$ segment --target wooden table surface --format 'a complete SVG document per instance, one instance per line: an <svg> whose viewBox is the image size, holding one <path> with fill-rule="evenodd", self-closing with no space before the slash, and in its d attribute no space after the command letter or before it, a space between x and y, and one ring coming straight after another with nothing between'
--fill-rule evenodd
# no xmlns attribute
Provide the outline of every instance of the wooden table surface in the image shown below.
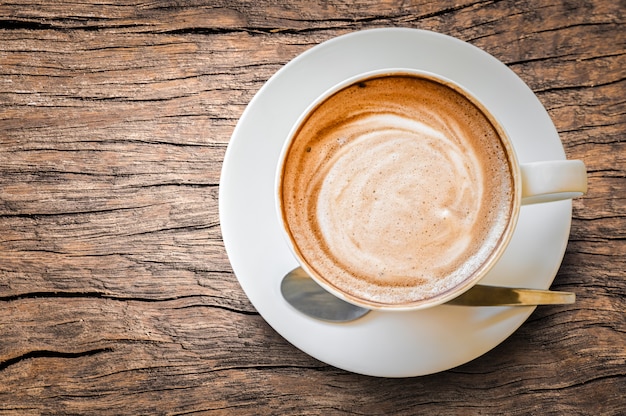
<svg viewBox="0 0 626 416"><path fill-rule="evenodd" d="M317 1L97 1L0 1L0 414L443 414L626 414L626 4L624 0L558 1ZM427 29L455 36L483 49L503 61L531 87L550 114L569 158L585 160L589 175L589 194L574 202L572 232L565 257L552 288L577 292L575 305L538 308L518 331L490 352L460 367L424 377L389 379L362 376L331 367L299 351L271 329L247 299L230 267L220 231L218 196L222 163L232 131L249 101L269 77L292 58L323 41L361 29L392 26Z"/></svg>

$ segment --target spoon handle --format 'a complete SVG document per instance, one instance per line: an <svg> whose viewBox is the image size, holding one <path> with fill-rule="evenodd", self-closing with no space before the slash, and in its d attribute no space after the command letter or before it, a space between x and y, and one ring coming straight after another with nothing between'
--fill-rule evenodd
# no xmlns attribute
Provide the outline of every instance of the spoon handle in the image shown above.
<svg viewBox="0 0 626 416"><path fill-rule="evenodd" d="M555 304L570 304L575 302L575 294L570 292L563 292L544 290L513 288L479 285L475 285L465 293L447 302L448 305L471 306L531 306Z"/></svg>

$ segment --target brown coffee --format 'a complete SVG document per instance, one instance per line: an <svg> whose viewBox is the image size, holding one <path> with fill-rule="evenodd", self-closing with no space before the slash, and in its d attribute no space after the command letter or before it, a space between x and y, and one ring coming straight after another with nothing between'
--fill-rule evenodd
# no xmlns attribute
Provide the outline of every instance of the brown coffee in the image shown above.
<svg viewBox="0 0 626 416"><path fill-rule="evenodd" d="M480 108L453 87L424 76L395 74L375 76L342 89L321 102L300 125L286 153L279 190L283 220L298 255L320 279L349 297L371 305L406 305L441 295L470 279L488 262L510 223L513 204L513 182L508 153L496 128Z"/></svg>

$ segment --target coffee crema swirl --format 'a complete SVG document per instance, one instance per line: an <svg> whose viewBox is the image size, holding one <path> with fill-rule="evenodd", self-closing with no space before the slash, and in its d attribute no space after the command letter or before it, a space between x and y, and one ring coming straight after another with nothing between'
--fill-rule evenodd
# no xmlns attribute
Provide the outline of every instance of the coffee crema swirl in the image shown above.
<svg viewBox="0 0 626 416"><path fill-rule="evenodd" d="M465 97L446 85L416 76L392 75L369 79L343 89L322 102L305 120L296 134L286 156L281 185L283 217L291 234L297 253L320 278L350 296L373 303L404 304L435 296L455 287L473 275L489 258L509 223L513 191L507 156L496 130L485 115Z"/></svg>

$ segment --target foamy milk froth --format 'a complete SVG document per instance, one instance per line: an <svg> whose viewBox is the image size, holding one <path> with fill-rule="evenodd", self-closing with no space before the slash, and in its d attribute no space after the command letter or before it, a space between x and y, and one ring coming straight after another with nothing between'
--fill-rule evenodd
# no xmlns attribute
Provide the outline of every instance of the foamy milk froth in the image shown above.
<svg viewBox="0 0 626 416"><path fill-rule="evenodd" d="M413 75L377 76L340 90L315 108L299 128L287 152L281 179L280 194L283 218L298 255L326 283L351 297L370 303L401 305L433 297L455 287L473 275L488 260L510 221L513 190L512 179L507 154L496 130L486 116L466 98L446 85Z"/></svg>

